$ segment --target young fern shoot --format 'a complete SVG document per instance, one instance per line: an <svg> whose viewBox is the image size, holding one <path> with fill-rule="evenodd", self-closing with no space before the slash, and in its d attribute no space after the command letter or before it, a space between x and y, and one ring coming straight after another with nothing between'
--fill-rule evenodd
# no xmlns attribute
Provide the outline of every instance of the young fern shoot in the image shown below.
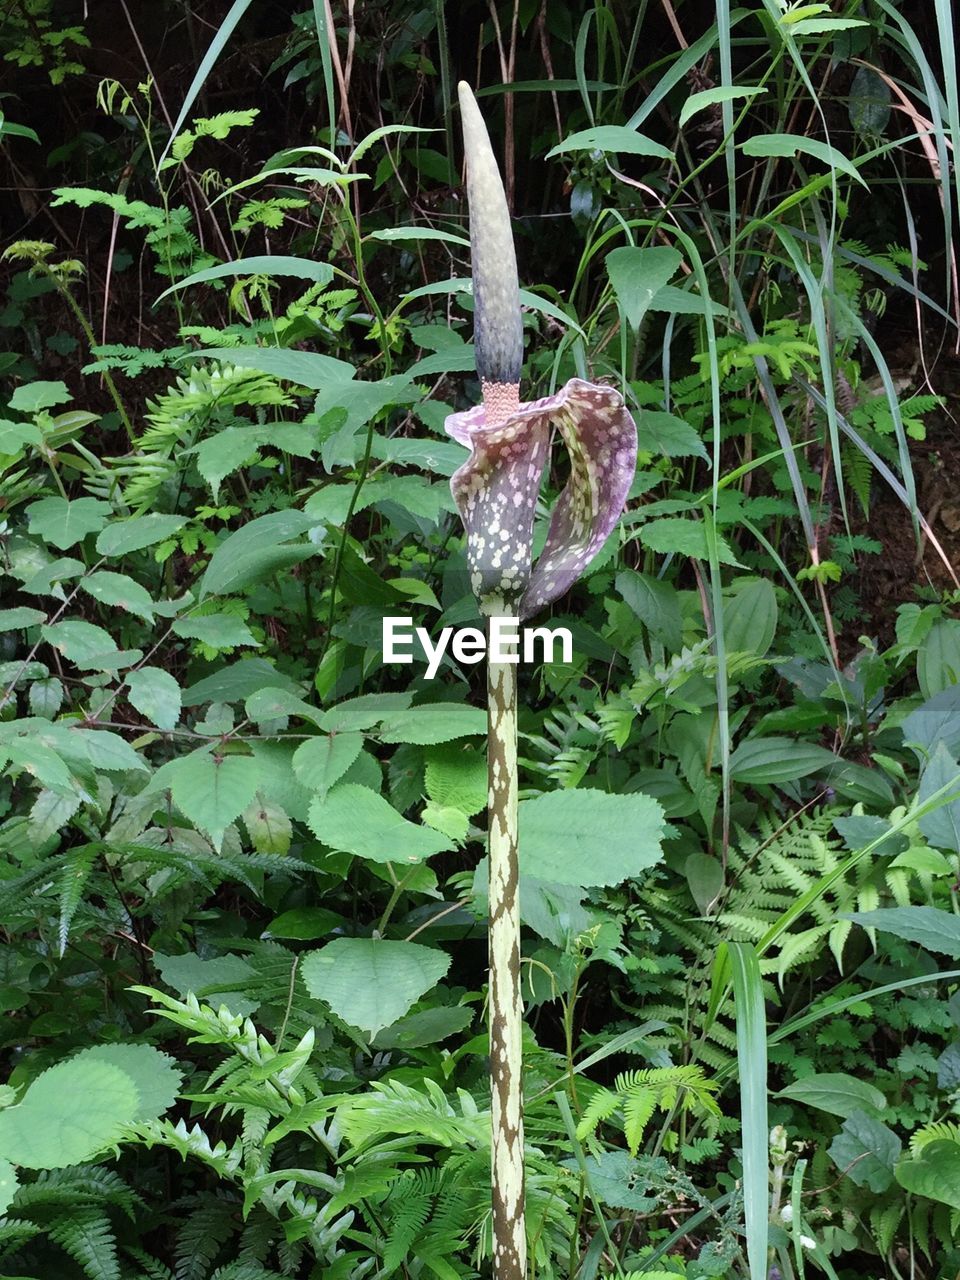
<svg viewBox="0 0 960 1280"><path fill-rule="evenodd" d="M459 85L467 173L473 284L476 364L483 404L447 418L446 431L471 452L450 483L465 530L471 583L484 616L526 619L567 592L595 556L619 519L636 469L637 429L618 392L606 386L573 378L556 394L527 404L520 401L523 334L515 250L503 186L484 122L469 86ZM491 1085L493 1267L495 1280L523 1280L526 1274L524 1188L518 831L517 664L488 660L488 780L490 1069ZM533 525L539 490L554 427L563 439L570 458L570 477L553 510L545 546L535 567L532 562Z"/></svg>

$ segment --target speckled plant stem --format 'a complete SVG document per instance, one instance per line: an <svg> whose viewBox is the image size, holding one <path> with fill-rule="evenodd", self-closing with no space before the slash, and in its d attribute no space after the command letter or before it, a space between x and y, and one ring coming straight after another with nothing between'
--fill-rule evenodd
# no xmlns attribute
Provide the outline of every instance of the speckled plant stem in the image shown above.
<svg viewBox="0 0 960 1280"><path fill-rule="evenodd" d="M522 1005L520 985L520 929L518 877L517 665L488 660L488 762L490 1030L492 1169L493 1273L496 1280L524 1280L526 1272L526 1245L524 1215L524 1149L522 1103Z"/></svg>

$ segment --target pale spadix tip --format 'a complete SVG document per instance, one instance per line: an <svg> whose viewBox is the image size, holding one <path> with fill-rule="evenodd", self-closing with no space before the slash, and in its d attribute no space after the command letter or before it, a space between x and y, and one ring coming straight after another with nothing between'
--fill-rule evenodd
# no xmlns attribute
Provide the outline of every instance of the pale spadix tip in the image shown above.
<svg viewBox="0 0 960 1280"><path fill-rule="evenodd" d="M519 383L523 356L523 340L515 250L503 184L484 121L469 85L461 81L458 86L466 161L475 316L474 327L477 373L482 383Z"/></svg>

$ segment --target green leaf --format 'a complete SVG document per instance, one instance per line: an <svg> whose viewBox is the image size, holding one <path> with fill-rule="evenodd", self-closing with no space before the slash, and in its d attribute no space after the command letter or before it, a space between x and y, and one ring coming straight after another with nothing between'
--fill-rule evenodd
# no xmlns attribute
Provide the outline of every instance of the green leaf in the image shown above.
<svg viewBox="0 0 960 1280"><path fill-rule="evenodd" d="M318 549L313 543L292 542L318 523L296 509L273 512L250 521L241 528L231 533L218 545L202 578L199 589L200 597L227 594L269 574L274 574L315 554Z"/></svg>
<svg viewBox="0 0 960 1280"><path fill-rule="evenodd" d="M916 744L926 752L930 753L941 740L955 759L960 755L960 683L944 689L906 717L901 726L905 744Z"/></svg>
<svg viewBox="0 0 960 1280"><path fill-rule="evenodd" d="M116 643L110 634L101 627L79 620L69 620L50 625L46 625L41 628L42 637L70 661L82 669L106 670L116 668L116 658L119 653Z"/></svg>
<svg viewBox="0 0 960 1280"><path fill-rule="evenodd" d="M960 853L960 798L940 805L920 818L918 823L921 831L930 843L938 849ZM944 787L951 786L952 793L960 792L960 767L943 742L939 742L923 771L917 796L918 801L921 805Z"/></svg>
<svg viewBox="0 0 960 1280"><path fill-rule="evenodd" d="M653 519L642 527L640 534L641 542L655 552L662 554L678 554L706 561L710 558L703 521L676 517ZM717 533L716 539L719 563L740 566L726 541Z"/></svg>
<svg viewBox="0 0 960 1280"><path fill-rule="evenodd" d="M694 901L701 914L707 914L715 902L723 887L724 877L722 864L715 858L707 854L696 851L688 855L683 865L683 869Z"/></svg>
<svg viewBox="0 0 960 1280"><path fill-rule="evenodd" d="M820 161L829 168L837 170L852 178L863 186L867 185L857 169L840 151L826 143L802 135L778 134L757 135L740 145L745 154L754 157L777 157L792 158L799 154L806 154Z"/></svg>
<svg viewBox="0 0 960 1280"><path fill-rule="evenodd" d="M113 558L128 554L165 540L173 535L187 523L187 517L154 513L143 516L112 522L102 529L96 541L96 549L103 556Z"/></svg>
<svg viewBox="0 0 960 1280"><path fill-rule="evenodd" d="M916 1155L899 1162L894 1171L897 1182L908 1192L960 1209L960 1143L947 1139L925 1143Z"/></svg>
<svg viewBox="0 0 960 1280"><path fill-rule="evenodd" d="M926 906L903 906L845 914L843 918L852 920L865 928L875 928L921 946L929 951L946 954L954 958L960 958L960 917L942 909Z"/></svg>
<svg viewBox="0 0 960 1280"><path fill-rule="evenodd" d="M71 401L72 397L63 381L41 381L25 384L15 389L9 400L9 408L25 414L32 414Z"/></svg>
<svg viewBox="0 0 960 1280"><path fill-rule="evenodd" d="M682 130L693 116L702 111L723 103L741 98L752 98L767 91L759 87L717 86L716 87L691 94L682 107L679 118L679 128Z"/></svg>
<svg viewBox="0 0 960 1280"><path fill-rule="evenodd" d="M352 365L329 356L311 352L265 347L237 347L228 349L219 348L197 353L241 368L253 369L283 380L318 391L334 384L345 384L353 381L355 370Z"/></svg>
<svg viewBox="0 0 960 1280"><path fill-rule="evenodd" d="M259 774L256 761L250 756L229 755L220 757L201 751L180 758L166 767L173 800L187 818L208 835L216 848L220 847L225 829L248 807L256 793Z"/></svg>
<svg viewBox="0 0 960 1280"><path fill-rule="evenodd" d="M26 607L18 607L0 611L0 633L27 628L42 624L46 619L46 615L43 611Z"/></svg>
<svg viewBox="0 0 960 1280"><path fill-rule="evenodd" d="M291 819L284 809L268 800L258 791L257 798L243 811L242 818L252 844L256 852L273 854L283 856L289 852L293 833Z"/></svg>
<svg viewBox="0 0 960 1280"><path fill-rule="evenodd" d="M709 456L699 434L687 423L672 414L642 408L637 415L638 450L652 453L661 453L668 457L698 456L709 463Z"/></svg>
<svg viewBox="0 0 960 1280"><path fill-rule="evenodd" d="M246 277L254 275L289 276L322 284L328 284L333 280L334 270L330 264L309 259L283 255L257 255L207 267L177 282L164 291L156 300L158 302L175 291L213 280L235 277Z"/></svg>
<svg viewBox="0 0 960 1280"><path fill-rule="evenodd" d="M169 730L175 728L179 721L181 712L181 690L175 678L168 672L160 668L147 666L131 672L126 677L127 697L132 706L159 728Z"/></svg>
<svg viewBox="0 0 960 1280"><path fill-rule="evenodd" d="M372 1035L393 1024L445 975L451 959L443 952L410 942L357 938L340 938L304 958L301 969L307 989L313 997L325 1001L337 1016Z"/></svg>
<svg viewBox="0 0 960 1280"><path fill-rule="evenodd" d="M184 690L182 697L184 706L191 707L208 702L240 702L262 688L279 688L295 694L300 691L291 679L275 669L273 664L262 658L243 658L223 667Z"/></svg>
<svg viewBox="0 0 960 1280"><path fill-rule="evenodd" d="M176 990L182 998L191 993L216 1011L223 1004L236 1016L247 1017L260 1006L233 988L241 986L249 988L254 978L254 969L241 956L230 954L222 955L206 960L191 952L173 956L158 952L152 957L164 983Z"/></svg>
<svg viewBox="0 0 960 1280"><path fill-rule="evenodd" d="M872 1115L885 1109L887 1104L883 1093L868 1082L845 1073L819 1073L798 1080L779 1091L778 1096L845 1118L856 1112Z"/></svg>
<svg viewBox="0 0 960 1280"><path fill-rule="evenodd" d="M70 1059L70 1063L105 1062L123 1071L134 1082L138 1097L138 1107L134 1120L138 1125L158 1118L175 1103L183 1077L173 1058L149 1044L135 1043L115 1043L100 1045L86 1049Z"/></svg>
<svg viewBox="0 0 960 1280"><path fill-rule="evenodd" d="M43 1072L29 1087L19 1104L0 1111L0 1155L18 1165L33 1169L57 1169L82 1163L116 1142L126 1127L134 1121L140 1106L139 1094L133 1080L120 1068L106 1061L89 1059L61 1063Z"/></svg>
<svg viewBox="0 0 960 1280"><path fill-rule="evenodd" d="M194 616L178 619L172 625L173 632L183 638L195 639L210 648L220 650L243 646L259 647L260 643L252 634L244 621L235 615L227 613L220 613L201 616Z"/></svg>
<svg viewBox="0 0 960 1280"><path fill-rule="evenodd" d="M406 743L418 745L432 745L470 736L478 736L486 733L486 711L463 703L436 703L407 708L383 718L379 734L382 742L389 743Z"/></svg>
<svg viewBox="0 0 960 1280"><path fill-rule="evenodd" d="M764 578L740 578L730 592L725 593L723 605L724 642L727 653L754 653L761 657L767 653L773 642L776 631L778 612L775 590L769 580Z"/></svg>
<svg viewBox="0 0 960 1280"><path fill-rule="evenodd" d="M519 851L522 876L573 886L610 886L620 884L661 860L664 813L657 800L642 794L618 795L583 789L551 792L519 803Z"/></svg>
<svg viewBox="0 0 960 1280"><path fill-rule="evenodd" d="M26 508L30 533L38 535L48 542L63 550L75 545L88 535L99 531L103 528L111 512L109 504L93 498L82 498L71 501L60 497L48 497L36 501Z"/></svg>
<svg viewBox="0 0 960 1280"><path fill-rule="evenodd" d="M435 832L406 820L384 799L368 788L350 783L343 783L333 788L325 798L317 797L310 806L308 823L317 838L334 850L381 862L417 863L434 854L451 850L452 842Z"/></svg>
<svg viewBox="0 0 960 1280"><path fill-rule="evenodd" d="M925 698L929 699L960 682L960 619L942 619L935 622L920 646L917 655L917 674L921 692Z"/></svg>
<svg viewBox="0 0 960 1280"><path fill-rule="evenodd" d="M435 805L456 809L468 817L480 812L487 804L487 768L484 753L470 746L462 746L456 749L446 748L432 750L426 753L425 786L428 797Z"/></svg>
<svg viewBox="0 0 960 1280"><path fill-rule="evenodd" d="M219 488L224 478L255 457L258 447L270 440L270 428L252 425L252 427L228 427L194 447L197 468L200 474L210 487L215 501L219 500Z"/></svg>
<svg viewBox="0 0 960 1280"><path fill-rule="evenodd" d="M152 623L154 619L154 603L148 592L138 583L128 576L108 571L99 571L82 579L80 584L83 590L100 603L121 608Z"/></svg>
<svg viewBox="0 0 960 1280"><path fill-rule="evenodd" d="M793 781L814 773L823 772L837 763L837 758L829 751L814 744L783 737L755 737L741 742L730 757L730 775L736 781L744 785L779 784Z"/></svg>
<svg viewBox="0 0 960 1280"><path fill-rule="evenodd" d="M616 577L616 588L624 600L650 632L657 639L672 653L679 652L682 645L682 621L678 596L674 587L652 576L625 569Z"/></svg>
<svg viewBox="0 0 960 1280"><path fill-rule="evenodd" d="M385 719L405 710L412 700L412 693L379 693L363 695L340 703L324 711L319 722L321 728L328 732L370 729Z"/></svg>
<svg viewBox="0 0 960 1280"><path fill-rule="evenodd" d="M297 695L284 689L268 687L257 690L246 699L245 710L248 718L258 723L281 720L292 716L319 724L322 714L320 709L313 706Z"/></svg>
<svg viewBox="0 0 960 1280"><path fill-rule="evenodd" d="M408 1050L440 1042L452 1035L462 1031L472 1022L473 1012L466 1006L438 1006L419 1011L401 1019L380 1031L373 1040L374 1047L379 1050L397 1049Z"/></svg>
<svg viewBox="0 0 960 1280"><path fill-rule="evenodd" d="M738 1076L740 1084L740 1105L742 1140L744 1212L750 1280L767 1280L770 1175L769 1168L769 1146L766 1019L763 986L759 962L754 945L746 942L731 942L727 945L735 1003Z"/></svg>
<svg viewBox="0 0 960 1280"><path fill-rule="evenodd" d="M614 250L607 254L604 264L624 316L633 329L637 330L654 297L670 280L680 267L682 260L680 252L668 246L641 247L625 246Z"/></svg>
<svg viewBox="0 0 960 1280"><path fill-rule="evenodd" d="M855 75L849 91L848 112L851 124L858 134L869 139L877 139L885 133L891 115L891 91L889 85L869 66L861 65Z"/></svg>
<svg viewBox="0 0 960 1280"><path fill-rule="evenodd" d="M875 1194L881 1194L889 1188L894 1179L894 1168L902 1148L900 1140L895 1133L880 1121L861 1112L855 1112L844 1120L840 1132L830 1145L828 1153L842 1173L858 1186L868 1186Z"/></svg>
<svg viewBox="0 0 960 1280"><path fill-rule="evenodd" d="M316 907L300 907L289 910L274 918L266 928L261 936L265 938L278 938L296 940L314 940L325 936L344 924L344 918L333 911Z"/></svg>
<svg viewBox="0 0 960 1280"><path fill-rule="evenodd" d="M58 792L72 792L74 788L70 772L60 755L44 744L26 737L0 738L0 768L10 764L35 778L45 787Z"/></svg>
<svg viewBox="0 0 960 1280"><path fill-rule="evenodd" d="M547 152L546 159L571 151L596 151L644 156L670 161L674 158L673 153L660 144L628 127L615 125L602 125L575 132Z"/></svg>
<svg viewBox="0 0 960 1280"><path fill-rule="evenodd" d="M295 752L293 758L294 769L301 783L314 791L324 794L337 782L356 760L363 746L363 734L358 732L341 732L308 739Z"/></svg>

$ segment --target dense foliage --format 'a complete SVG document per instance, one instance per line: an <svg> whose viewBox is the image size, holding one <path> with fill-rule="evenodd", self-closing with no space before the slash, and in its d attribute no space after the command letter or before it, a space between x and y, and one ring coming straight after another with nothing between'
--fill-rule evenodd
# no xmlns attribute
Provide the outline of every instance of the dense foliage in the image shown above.
<svg viewBox="0 0 960 1280"><path fill-rule="evenodd" d="M438 678L382 660L381 619L405 613L429 629L477 622L449 480L464 451L442 431L447 414L475 402L469 274L452 106L457 75L479 84L513 203L525 304L525 398L582 375L617 386L636 417L642 451L626 514L582 582L551 611L574 634L574 660L521 668L522 892L530 1261L536 1276L948 1280L960 1264L960 804L960 629L952 423L943 408L958 331L954 256L960 116L950 3L682 4L353 5L293 13L253 1L79 7L65 0L18 0L0 16L0 58L19 71L0 123L6 228L0 347L0 981L6 1084L0 1088L0 1270L8 1280L322 1280L490 1274L483 669L444 659ZM566 479L558 451L542 511Z"/></svg>

